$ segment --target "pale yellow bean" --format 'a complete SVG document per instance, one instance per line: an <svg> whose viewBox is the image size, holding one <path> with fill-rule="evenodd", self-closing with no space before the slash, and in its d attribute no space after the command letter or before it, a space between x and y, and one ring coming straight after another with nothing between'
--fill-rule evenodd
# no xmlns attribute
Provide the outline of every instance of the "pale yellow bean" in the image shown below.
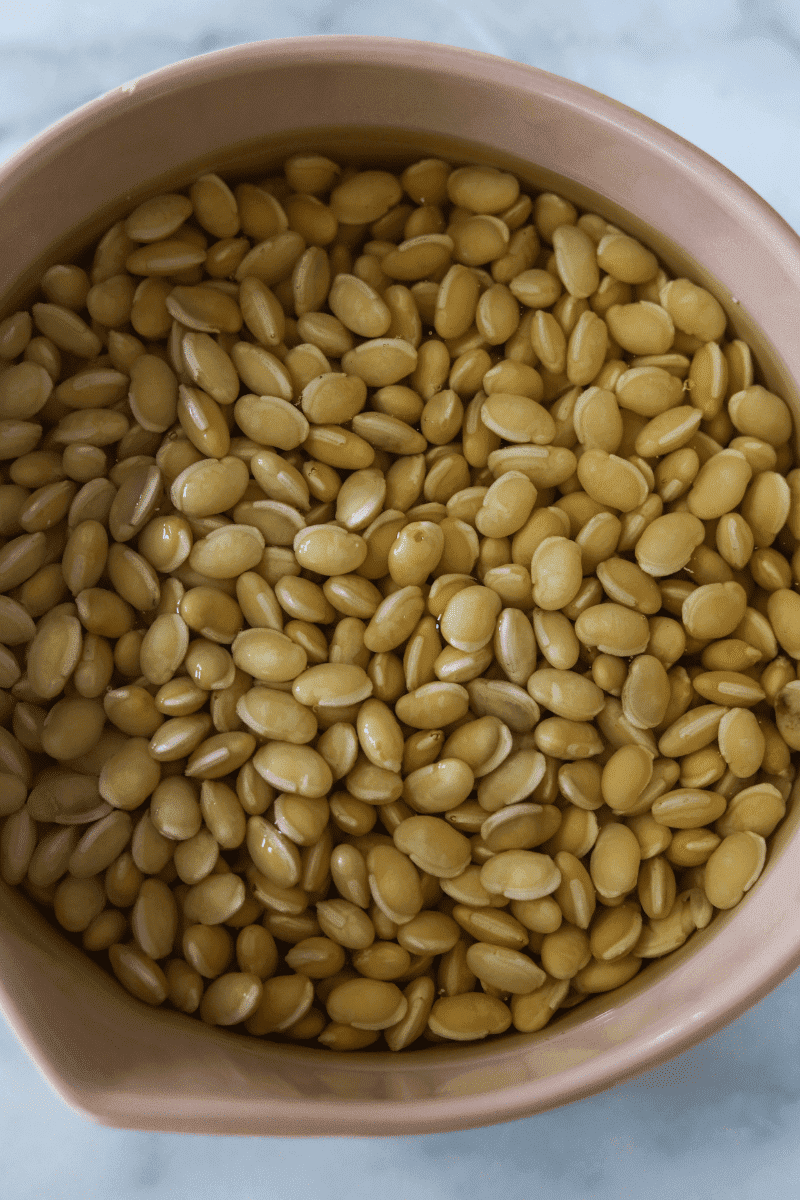
<svg viewBox="0 0 800 1200"><path fill-rule="evenodd" d="M580 613L575 623L575 632L579 640L585 644L595 646L602 652L618 656L630 657L645 652L650 638L649 626L644 615L622 605L611 603L604 603L591 606Z"/></svg>
<svg viewBox="0 0 800 1200"><path fill-rule="evenodd" d="M440 623L442 635L451 646L469 653L479 650L490 642L494 634L495 622L500 611L501 603L499 596L489 588L474 586L458 592L448 603L442 615Z"/></svg>
<svg viewBox="0 0 800 1200"><path fill-rule="evenodd" d="M272 1032L284 1032L301 1020L311 1007L314 997L314 989L311 981L307 976L298 974L277 975L263 981L260 1001L245 1023L245 1027L250 1035L259 1036Z"/></svg>
<svg viewBox="0 0 800 1200"><path fill-rule="evenodd" d="M484 993L466 993L442 997L433 1004L428 1023L429 1028L435 1035L449 1040L468 1041L476 1040L505 1031L511 1023L511 1012L502 1001Z"/></svg>
<svg viewBox="0 0 800 1200"><path fill-rule="evenodd" d="M440 758L437 762L421 767L407 775L403 787L403 797L413 810L422 813L434 813L447 812L462 803L472 791L474 780L473 772L467 764L456 758Z"/></svg>
<svg viewBox="0 0 800 1200"><path fill-rule="evenodd" d="M154 1006L160 1005L167 998L168 988L166 977L160 967L151 957L134 945L125 945L118 943L109 948L109 961L115 975L126 989L138 999Z"/></svg>
<svg viewBox="0 0 800 1200"><path fill-rule="evenodd" d="M573 671L544 668L532 673L527 682L527 689L533 698L544 707L557 715L575 721L589 721L602 709L605 702L602 692L596 684Z"/></svg>
<svg viewBox="0 0 800 1200"><path fill-rule="evenodd" d="M503 993L518 995L528 994L543 984L547 975L526 955L514 950L478 941L468 948L466 956L467 965L482 982L498 988Z"/></svg>
<svg viewBox="0 0 800 1200"><path fill-rule="evenodd" d="M754 775L762 766L766 747L766 741L758 721L753 713L746 708L736 707L725 713L720 722L718 733L718 742L721 755L736 778L747 779Z"/></svg>
<svg viewBox="0 0 800 1200"><path fill-rule="evenodd" d="M232 1026L248 1019L256 1010L262 998L263 989L261 980L253 974L241 972L230 972L220 976L209 985L204 994L200 1004L200 1017L207 1023L213 1025Z"/></svg>
<svg viewBox="0 0 800 1200"><path fill-rule="evenodd" d="M763 869L766 853L766 844L762 836L750 831L743 831L729 834L712 853L706 865L704 880L704 887L707 898L716 908L727 909L735 906L752 886Z"/></svg>
<svg viewBox="0 0 800 1200"><path fill-rule="evenodd" d="M602 898L612 900L625 895L635 887L638 874L641 855L639 844L633 832L624 825L614 822L610 822L601 829L591 854L589 869L594 886Z"/></svg>
<svg viewBox="0 0 800 1200"><path fill-rule="evenodd" d="M494 855L481 867L481 883L491 894L500 894L511 900L534 900L554 892L561 880L561 874L550 856L528 850L507 850Z"/></svg>
<svg viewBox="0 0 800 1200"><path fill-rule="evenodd" d="M153 960L158 960L164 958L171 953L177 932L178 912L174 896L168 886L160 880L152 878L144 880L130 916L131 931L139 948Z"/></svg>
<svg viewBox="0 0 800 1200"><path fill-rule="evenodd" d="M36 825L27 809L19 808L5 819L0 835L0 874L5 882L13 886L20 884L27 874L36 847L37 833ZM65 924L56 913L60 923Z"/></svg>
<svg viewBox="0 0 800 1200"><path fill-rule="evenodd" d="M318 902L316 907L317 915L323 933L334 942L348 949L354 950L363 949L371 945L375 938L375 928L369 916L358 906L349 900L336 898Z"/></svg>
<svg viewBox="0 0 800 1200"><path fill-rule="evenodd" d="M258 749L253 758L256 770L268 783L282 791L313 797L326 795L330 790L333 780L331 770L323 758L309 746L295 746L290 743L274 741Z"/></svg>

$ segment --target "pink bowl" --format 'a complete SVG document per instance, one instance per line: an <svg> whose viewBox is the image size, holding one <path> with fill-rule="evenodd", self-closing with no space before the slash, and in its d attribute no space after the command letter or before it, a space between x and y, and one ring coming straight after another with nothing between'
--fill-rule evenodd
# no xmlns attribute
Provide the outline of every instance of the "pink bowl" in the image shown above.
<svg viewBox="0 0 800 1200"><path fill-rule="evenodd" d="M734 328L755 349L767 384L788 397L800 416L800 239L765 202L716 161L648 119L584 87L513 62L437 45L379 38L323 37L252 44L182 62L124 86L64 119L16 155L0 173L0 313L26 298L44 269L84 244L149 192L189 182L203 168L232 173L276 163L302 147L354 159L395 161L421 155L505 164L534 186L550 188L619 223L654 247L670 267L710 286L727 310ZM407 1134L464 1128L526 1116L591 1094L666 1060L714 1032L764 996L800 963L800 836L796 790L789 815L773 841L766 870L744 902L621 989L586 1002L538 1034L508 1036L493 1044L443 1047L397 1055L367 1052L343 1056L246 1038L134 1002L111 977L62 939L21 896L3 885L0 915L0 1002L9 1022L47 1079L68 1104L98 1122L126 1128L228 1134Z"/></svg>

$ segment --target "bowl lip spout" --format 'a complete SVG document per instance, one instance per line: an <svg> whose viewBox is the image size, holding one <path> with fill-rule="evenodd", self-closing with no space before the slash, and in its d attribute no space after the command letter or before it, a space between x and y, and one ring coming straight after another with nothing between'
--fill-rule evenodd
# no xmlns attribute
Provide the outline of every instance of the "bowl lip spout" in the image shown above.
<svg viewBox="0 0 800 1200"><path fill-rule="evenodd" d="M412 1052L344 1055L296 1046L268 1046L187 1020L180 1013L149 1009L127 995L110 975L69 944L23 898L0 884L0 1008L46 1079L73 1108L102 1123L124 1128L223 1134L383 1136L462 1129L525 1117L585 1097L656 1066L719 1030L770 991L800 963L800 873L789 870L792 855L800 852L800 813L794 811L784 836L779 828L767 868L744 903L696 935L698 948L647 968L648 984L627 983L610 1001L598 998L536 1034L513 1034L502 1042ZM9 215L10 233L0 218L0 255L27 218L21 199L71 164L91 162L92 145L109 146L126 123L137 132L131 161L142 162L149 117L180 101L181 113L201 99L198 122L218 104L220 86L229 82L239 107L249 88L260 104L292 74L295 84L323 94L314 111L354 112L352 125L366 130L391 124L372 117L371 97L380 116L407 96L411 118L396 108L394 125L423 142L437 133L473 143L505 160L516 157L607 201L622 213L629 195L631 219L659 231L718 283L730 315L740 302L754 326L766 331L764 342L796 394L800 379L800 237L753 189L705 152L649 118L599 92L522 63L437 43L360 35L322 35L242 44L168 65L113 89L59 120L0 165L0 211ZM685 205L686 241L682 243L676 205ZM181 145L175 129L163 146ZM789 806L798 810L799 780ZM35 262L20 249L14 261ZM196 162L193 149L177 165ZM28 229L29 245L36 246L36 229ZM193 148L206 132L195 129Z"/></svg>

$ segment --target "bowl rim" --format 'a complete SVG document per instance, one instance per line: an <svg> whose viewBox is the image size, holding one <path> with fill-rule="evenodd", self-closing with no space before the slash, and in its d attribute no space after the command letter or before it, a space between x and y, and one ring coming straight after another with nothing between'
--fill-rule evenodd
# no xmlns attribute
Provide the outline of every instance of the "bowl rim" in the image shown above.
<svg viewBox="0 0 800 1200"><path fill-rule="evenodd" d="M660 148L694 174L714 175L721 185L735 189L738 205L747 207L755 218L768 219L774 236L786 237L786 249L800 261L800 235L757 191L716 158L673 130L634 108L584 84L528 64L490 53L441 43L395 37L347 34L321 34L251 41L181 59L135 77L82 104L44 128L0 164L0 200L15 175L28 170L29 162L75 134L81 137L94 126L104 124L108 112L115 109L124 95L132 105L142 103L169 84L173 90L213 75L220 76L239 71L242 66L260 67L268 57L274 66L328 63L338 66L347 59L357 68L367 57L399 67L462 78L471 76L470 64L480 67L497 64L507 77L506 84L529 92L533 81L538 82L535 90L578 112L588 112L611 127L622 126L643 143L667 142ZM419 61L423 53L431 62Z"/></svg>
<svg viewBox="0 0 800 1200"><path fill-rule="evenodd" d="M658 157L671 160L681 171L721 191L726 205L744 215L757 239L769 239L800 278L800 239L785 220L745 182L707 153L647 116L588 87L531 66L477 51L423 41L362 35L319 35L248 43L181 60L119 86L66 115L23 146L0 167L0 204L31 168L55 150L92 134L123 104L138 106L167 90L171 92L247 69L327 64L356 67L368 62L467 81L501 72L503 87L520 95L545 96L554 103L639 141ZM592 1058L546 1078L465 1097L380 1103L372 1101L318 1101L315 1106L320 1132L344 1133L346 1124L359 1134L413 1133L467 1127L515 1119L584 1097L657 1066L719 1030L766 994L800 964L800 920L796 918L793 939L762 941L753 953L759 970L715 981L706 988L706 1003L686 1026L674 1027L666 1015L657 1034L638 1036L635 1052L601 1051ZM8 993L0 977L0 999L16 1021L15 1031L49 1081L71 1105L101 1121L108 1119L110 1107L107 1095L92 1097L71 1080L65 1065L59 1074L37 1040L34 1008L26 1007L18 992ZM779 902L778 886L766 876L756 888ZM279 1133L296 1131L288 1120ZM676 969L691 973L691 961ZM160 1123L135 1127L177 1127ZM746 925L747 904L740 912ZM124 1124L117 1115L109 1123Z"/></svg>

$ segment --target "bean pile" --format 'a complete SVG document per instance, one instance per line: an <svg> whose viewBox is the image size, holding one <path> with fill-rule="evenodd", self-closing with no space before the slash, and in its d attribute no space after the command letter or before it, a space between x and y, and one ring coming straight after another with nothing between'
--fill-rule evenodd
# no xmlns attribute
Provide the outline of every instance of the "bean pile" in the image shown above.
<svg viewBox="0 0 800 1200"><path fill-rule="evenodd" d="M280 175L231 187L214 173L145 202L107 232L83 264L50 267L35 303L0 323L0 870L142 1001L197 1014L206 1022L348 1051L383 1044L392 1049L542 1028L555 1013L624 983L740 900L763 870L769 836L785 814L800 746L800 470L794 467L788 404L755 380L751 353L708 290L667 273L640 241L553 193L530 195L511 173L426 159L397 174L293 156Z"/></svg>

